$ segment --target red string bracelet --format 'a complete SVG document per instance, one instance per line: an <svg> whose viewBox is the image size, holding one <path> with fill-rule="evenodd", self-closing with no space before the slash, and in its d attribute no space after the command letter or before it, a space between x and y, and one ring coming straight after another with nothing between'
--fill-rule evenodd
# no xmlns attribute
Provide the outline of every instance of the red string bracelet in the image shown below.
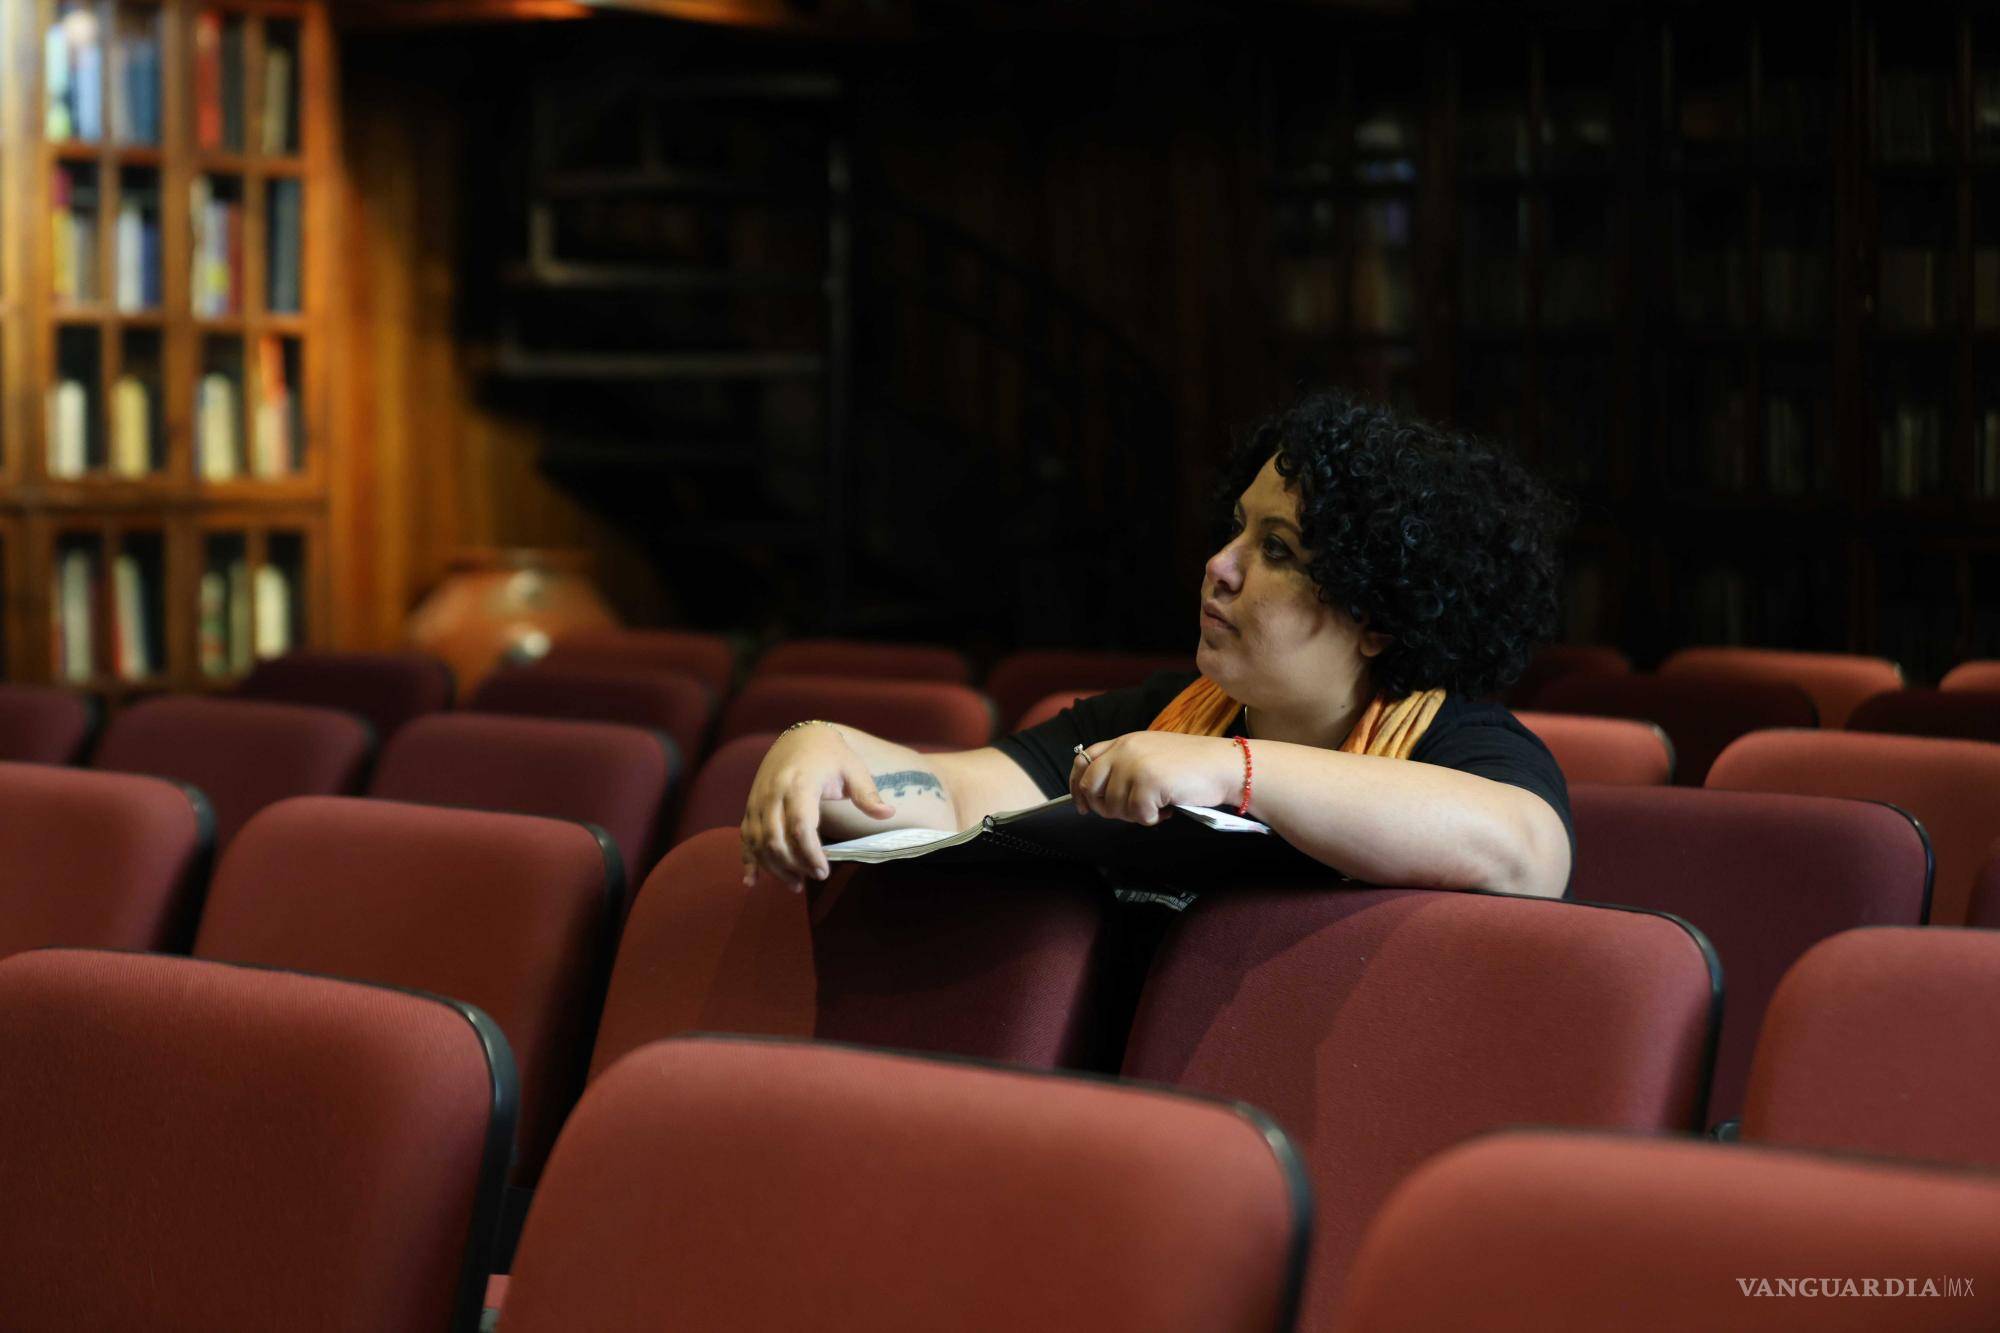
<svg viewBox="0 0 2000 1333"><path fill-rule="evenodd" d="M1232 738L1242 751L1244 763L1244 777L1241 802L1235 813L1240 817L1248 817L1252 796L1252 788L1253 766L1250 748L1246 738L1240 736Z"/></svg>

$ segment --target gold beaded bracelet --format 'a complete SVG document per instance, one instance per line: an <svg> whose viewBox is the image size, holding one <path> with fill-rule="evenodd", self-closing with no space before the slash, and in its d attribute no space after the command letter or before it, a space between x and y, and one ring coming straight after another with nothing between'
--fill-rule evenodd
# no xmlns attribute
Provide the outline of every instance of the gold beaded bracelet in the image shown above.
<svg viewBox="0 0 2000 1333"><path fill-rule="evenodd" d="M792 731L802 727L811 725L834 726L832 722L820 719L807 719L792 723L782 731L780 735L787 734Z"/></svg>

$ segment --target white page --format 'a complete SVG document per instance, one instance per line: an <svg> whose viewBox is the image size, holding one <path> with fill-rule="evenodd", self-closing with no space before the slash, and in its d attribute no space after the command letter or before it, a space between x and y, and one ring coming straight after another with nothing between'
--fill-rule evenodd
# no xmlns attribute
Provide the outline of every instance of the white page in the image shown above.
<svg viewBox="0 0 2000 1333"><path fill-rule="evenodd" d="M880 832L844 842L825 845L823 849L828 854L840 852L882 852L923 846L957 836L953 831L916 827L911 827Z"/></svg>

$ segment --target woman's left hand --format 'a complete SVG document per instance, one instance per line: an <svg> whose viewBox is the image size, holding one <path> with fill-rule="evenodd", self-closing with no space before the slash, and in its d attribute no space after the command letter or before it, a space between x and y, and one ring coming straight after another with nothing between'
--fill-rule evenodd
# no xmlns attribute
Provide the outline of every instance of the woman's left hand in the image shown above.
<svg viewBox="0 0 2000 1333"><path fill-rule="evenodd" d="M1239 749L1230 739L1147 731L1130 733L1091 745L1073 761L1069 789L1078 808L1105 817L1153 826L1176 804L1199 806L1235 805L1242 789L1242 763Z"/></svg>

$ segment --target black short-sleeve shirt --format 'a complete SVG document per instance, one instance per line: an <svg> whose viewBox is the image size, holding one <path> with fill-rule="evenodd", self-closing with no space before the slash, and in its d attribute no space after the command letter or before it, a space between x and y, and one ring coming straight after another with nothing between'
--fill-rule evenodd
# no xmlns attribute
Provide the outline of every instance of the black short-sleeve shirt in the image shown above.
<svg viewBox="0 0 2000 1333"><path fill-rule="evenodd" d="M1566 783L1562 771L1544 743L1499 702L1449 695L1411 754L1411 760L1459 770L1526 789L1545 800L1559 816L1568 835L1574 866L1575 838ZM996 747L1014 759L1049 799L1066 792L1076 744L1088 745L1131 732L1144 730L1167 704L1198 677L1196 672L1170 671L1153 674L1144 684L1082 699L1047 722L999 740ZM1227 735L1244 735L1240 716Z"/></svg>

